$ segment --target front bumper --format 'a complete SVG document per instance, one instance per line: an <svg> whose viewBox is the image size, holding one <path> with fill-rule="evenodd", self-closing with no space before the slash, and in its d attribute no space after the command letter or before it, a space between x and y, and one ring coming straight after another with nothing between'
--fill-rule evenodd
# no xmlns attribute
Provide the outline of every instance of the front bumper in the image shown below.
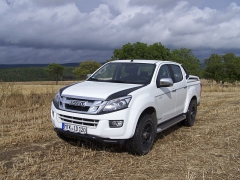
<svg viewBox="0 0 240 180"><path fill-rule="evenodd" d="M60 110L55 108L54 104L52 102L51 111L51 115L52 123L54 127L56 132L77 138L93 139L105 142L116 142L131 138L133 136L135 129L137 119L137 114L136 110L132 109L129 108L114 112L100 115L93 115L76 113ZM62 123L68 123L70 122L66 122L61 118L64 117L71 118L76 121L80 121L79 119L83 120L83 121L87 120L94 121L94 126L90 126L86 125L87 126L87 135L78 134L62 130ZM124 122L122 127L118 128L110 128L109 125L109 120L123 120ZM71 123L74 124L76 123Z"/></svg>
<svg viewBox="0 0 240 180"><path fill-rule="evenodd" d="M96 141L104 143L118 144L122 144L126 141L123 139L115 139L103 138L87 134L88 135L86 135L75 133L70 132L66 131L63 130L58 128L54 128L54 130L57 134L64 135L64 136L76 139L83 140L89 140Z"/></svg>

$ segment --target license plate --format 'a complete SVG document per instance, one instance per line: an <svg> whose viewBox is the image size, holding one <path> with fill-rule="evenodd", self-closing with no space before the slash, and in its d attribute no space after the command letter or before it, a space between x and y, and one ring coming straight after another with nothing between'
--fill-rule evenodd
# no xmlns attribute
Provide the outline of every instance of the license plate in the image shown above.
<svg viewBox="0 0 240 180"><path fill-rule="evenodd" d="M76 125L70 124L69 124L62 123L62 129L65 131L69 131L74 133L87 134L87 127L83 126Z"/></svg>

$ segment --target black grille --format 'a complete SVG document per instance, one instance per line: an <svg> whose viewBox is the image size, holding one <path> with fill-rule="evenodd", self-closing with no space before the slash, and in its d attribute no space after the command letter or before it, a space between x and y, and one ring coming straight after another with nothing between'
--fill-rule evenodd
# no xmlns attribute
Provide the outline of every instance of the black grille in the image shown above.
<svg viewBox="0 0 240 180"><path fill-rule="evenodd" d="M65 104L65 108L70 110L81 111L86 111L84 112L88 111L90 107L89 107L75 106L67 104Z"/></svg>

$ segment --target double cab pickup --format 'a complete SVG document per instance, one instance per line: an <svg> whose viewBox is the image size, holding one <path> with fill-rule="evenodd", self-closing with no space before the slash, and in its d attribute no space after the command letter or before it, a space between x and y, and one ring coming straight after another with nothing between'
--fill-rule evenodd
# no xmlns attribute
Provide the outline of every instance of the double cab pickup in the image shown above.
<svg viewBox="0 0 240 180"><path fill-rule="evenodd" d="M200 80L197 76L189 75L182 65L175 62L155 60L116 60L105 64L97 70L84 81L61 88L56 94L52 102L51 109L51 117L55 132L59 135L63 137L65 136L81 140L97 140L106 143L117 143L124 144L129 152L138 155L145 155L150 151L153 145L156 134L180 122L187 126L193 126L197 112L197 106L200 105L201 84Z"/></svg>

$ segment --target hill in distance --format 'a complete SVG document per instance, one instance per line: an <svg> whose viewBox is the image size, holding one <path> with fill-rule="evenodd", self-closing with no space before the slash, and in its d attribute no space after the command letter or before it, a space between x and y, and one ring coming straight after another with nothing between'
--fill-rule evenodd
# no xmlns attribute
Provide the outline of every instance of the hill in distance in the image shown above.
<svg viewBox="0 0 240 180"><path fill-rule="evenodd" d="M49 65L47 64L0 64L0 68L14 68L29 67L46 67ZM66 64L61 64L62 66L67 67L75 67L79 66L79 63L64 63Z"/></svg>

